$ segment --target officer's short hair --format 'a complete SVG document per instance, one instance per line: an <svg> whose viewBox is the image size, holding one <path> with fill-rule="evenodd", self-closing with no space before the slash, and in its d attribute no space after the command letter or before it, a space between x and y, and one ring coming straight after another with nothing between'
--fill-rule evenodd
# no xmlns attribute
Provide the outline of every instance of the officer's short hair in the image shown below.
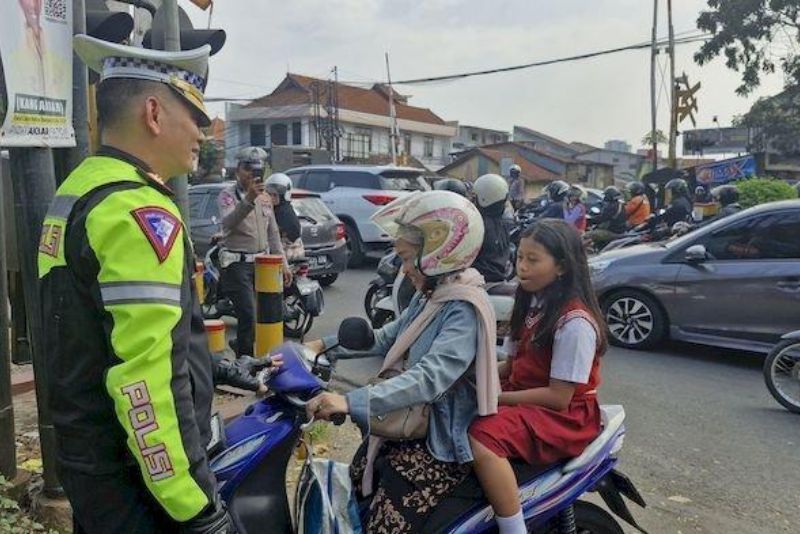
<svg viewBox="0 0 800 534"><path fill-rule="evenodd" d="M154 94L162 94L169 91L163 84L148 80L111 78L103 81L98 87L96 96L97 104L98 120L100 130L118 125L126 117L130 110L130 105L139 97L145 93Z"/></svg>

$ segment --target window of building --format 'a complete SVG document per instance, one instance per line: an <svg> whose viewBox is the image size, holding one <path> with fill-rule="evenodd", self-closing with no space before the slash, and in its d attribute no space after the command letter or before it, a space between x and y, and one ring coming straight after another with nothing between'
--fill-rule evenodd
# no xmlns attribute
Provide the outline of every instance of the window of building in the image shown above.
<svg viewBox="0 0 800 534"><path fill-rule="evenodd" d="M292 122L292 145L302 145L302 126L301 122Z"/></svg>
<svg viewBox="0 0 800 534"><path fill-rule="evenodd" d="M266 146L266 126L263 124L250 124L250 146L257 146L261 147Z"/></svg>
<svg viewBox="0 0 800 534"><path fill-rule="evenodd" d="M477 142L478 140L478 134L476 133L472 133L471 136L471 140Z"/></svg>
<svg viewBox="0 0 800 534"><path fill-rule="evenodd" d="M271 146L284 146L288 144L288 128L286 124L273 124L270 128L270 132Z"/></svg>
<svg viewBox="0 0 800 534"><path fill-rule="evenodd" d="M344 135L342 141L342 155L346 158L351 159L362 160L367 159L372 151L372 133L370 129L366 128L356 128L354 132L349 132Z"/></svg>
<svg viewBox="0 0 800 534"><path fill-rule="evenodd" d="M411 155L412 142L412 138L411 134L407 133L403 134L404 153L410 155Z"/></svg>
<svg viewBox="0 0 800 534"><path fill-rule="evenodd" d="M424 157L429 158L433 158L434 146L434 138L430 136L424 136Z"/></svg>

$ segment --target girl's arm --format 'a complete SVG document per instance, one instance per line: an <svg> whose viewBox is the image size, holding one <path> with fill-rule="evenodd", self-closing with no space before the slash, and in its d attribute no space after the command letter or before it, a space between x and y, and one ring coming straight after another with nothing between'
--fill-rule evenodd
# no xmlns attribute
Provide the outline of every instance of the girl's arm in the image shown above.
<svg viewBox="0 0 800 534"><path fill-rule="evenodd" d="M559 411L566 410L569 406L576 388L577 384L555 379L551 379L548 387L535 388L526 390L502 392L499 397L499 405L514 405L529 404L541 406L552 410Z"/></svg>

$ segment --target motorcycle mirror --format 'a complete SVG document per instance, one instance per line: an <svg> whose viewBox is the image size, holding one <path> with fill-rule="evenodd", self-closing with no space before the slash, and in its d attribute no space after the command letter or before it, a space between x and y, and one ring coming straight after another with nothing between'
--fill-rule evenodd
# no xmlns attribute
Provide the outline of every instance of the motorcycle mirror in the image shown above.
<svg viewBox="0 0 800 534"><path fill-rule="evenodd" d="M351 317L343 320L339 328L338 335L339 344L343 347L352 350L364 350L370 347L374 344L374 333L370 325L364 318L358 317Z"/></svg>

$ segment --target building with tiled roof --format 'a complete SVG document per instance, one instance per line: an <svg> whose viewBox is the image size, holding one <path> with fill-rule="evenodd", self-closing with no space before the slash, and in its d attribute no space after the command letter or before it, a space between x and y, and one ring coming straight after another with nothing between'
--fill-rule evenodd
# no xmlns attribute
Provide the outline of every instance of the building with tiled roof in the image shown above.
<svg viewBox="0 0 800 534"><path fill-rule="evenodd" d="M334 117L328 110L337 111L339 160L351 162L369 161L374 155L390 155L390 90L384 85L376 84L368 88L295 74L287 74L273 92L243 105L228 104L226 108L228 159L232 161L237 146L260 146L268 149L275 145L288 145L317 148L329 148L336 153L336 136L331 134L337 130L331 127ZM393 98L399 133L398 153L407 154L435 170L448 162L451 141L457 130L430 109L408 105L408 97L394 92Z"/></svg>

